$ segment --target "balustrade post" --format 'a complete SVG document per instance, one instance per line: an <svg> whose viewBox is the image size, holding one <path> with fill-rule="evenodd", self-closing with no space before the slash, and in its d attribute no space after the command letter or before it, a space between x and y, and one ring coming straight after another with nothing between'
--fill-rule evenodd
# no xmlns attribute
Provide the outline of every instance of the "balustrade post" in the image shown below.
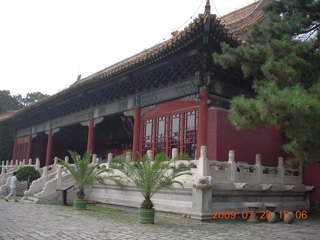
<svg viewBox="0 0 320 240"><path fill-rule="evenodd" d="M208 164L207 151L207 147L205 146L201 146L200 151L200 156L198 164L198 173L193 179L192 205L192 207L193 211L198 213L202 215L198 215L200 216L204 216L202 214L206 213L206 214L211 211L212 205L212 197L213 181L212 176L207 176L209 175Z"/></svg>
<svg viewBox="0 0 320 240"><path fill-rule="evenodd" d="M131 153L130 152L126 152L126 159L127 161L131 161Z"/></svg>
<svg viewBox="0 0 320 240"><path fill-rule="evenodd" d="M172 151L172 159L176 159L178 156L178 148L173 148Z"/></svg>
<svg viewBox="0 0 320 240"><path fill-rule="evenodd" d="M28 166L32 165L32 159L30 158L29 157Z"/></svg>
<svg viewBox="0 0 320 240"><path fill-rule="evenodd" d="M36 158L36 161L35 166L36 170L40 171L40 162L39 158Z"/></svg>
<svg viewBox="0 0 320 240"><path fill-rule="evenodd" d="M173 148L172 151L172 158L173 160L177 160L178 154L179 154L178 149L179 148ZM178 166L178 162L176 162L174 163L177 168Z"/></svg>
<svg viewBox="0 0 320 240"><path fill-rule="evenodd" d="M256 154L256 158L255 159L256 163L255 164L257 172L257 183L262 183L263 171L263 167L261 161L261 154Z"/></svg>
<svg viewBox="0 0 320 240"><path fill-rule="evenodd" d="M208 164L207 151L207 147L205 146L201 146L200 156L198 166L198 176L204 177L202 176L206 176L210 175L208 173L208 166L209 168Z"/></svg>
<svg viewBox="0 0 320 240"><path fill-rule="evenodd" d="M230 166L230 182L235 182L236 178L236 167L235 158L235 154L234 150L230 150L228 156L228 162Z"/></svg>
<svg viewBox="0 0 320 240"><path fill-rule="evenodd" d="M93 154L92 157L92 162L90 163L94 164L97 163L97 154Z"/></svg>
<svg viewBox="0 0 320 240"><path fill-rule="evenodd" d="M59 189L63 188L62 187L62 173L61 169L62 171L62 166L60 165L58 166L57 167L57 173L56 171L57 183L56 188Z"/></svg>
<svg viewBox="0 0 320 240"><path fill-rule="evenodd" d="M47 181L48 177L48 166L45 166L43 167L42 178L46 180L43 181Z"/></svg>
<svg viewBox="0 0 320 240"><path fill-rule="evenodd" d="M57 165L58 163L58 157L54 157L54 165Z"/></svg>
<svg viewBox="0 0 320 240"><path fill-rule="evenodd" d="M150 161L154 160L153 159L153 151L152 150L148 150L147 153L147 155Z"/></svg>
<svg viewBox="0 0 320 240"><path fill-rule="evenodd" d="M69 161L69 156L65 156L64 160L66 164L67 163L68 165Z"/></svg>
<svg viewBox="0 0 320 240"><path fill-rule="evenodd" d="M111 162L113 158L113 154L112 153L108 153L107 166L108 169L110 165L110 161Z"/></svg>
<svg viewBox="0 0 320 240"><path fill-rule="evenodd" d="M108 153L108 162L111 162L113 158L113 153Z"/></svg>
<svg viewBox="0 0 320 240"><path fill-rule="evenodd" d="M54 157L54 160L53 165L54 171L57 171L58 167L58 157Z"/></svg>

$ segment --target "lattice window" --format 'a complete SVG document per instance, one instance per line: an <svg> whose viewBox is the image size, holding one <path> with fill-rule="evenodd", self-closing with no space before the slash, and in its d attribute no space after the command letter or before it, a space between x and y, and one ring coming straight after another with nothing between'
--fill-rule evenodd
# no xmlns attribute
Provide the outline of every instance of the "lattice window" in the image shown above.
<svg viewBox="0 0 320 240"><path fill-rule="evenodd" d="M143 143L142 145L143 149L143 154L146 154L147 150L152 149L153 149L152 143L153 127L153 119L148 120L144 121L144 126Z"/></svg>
<svg viewBox="0 0 320 240"><path fill-rule="evenodd" d="M178 148L180 153L181 149L180 148L180 134L181 118L181 114L174 114L176 115L169 116L170 129L169 133L168 148L168 152L171 156L171 154L173 148Z"/></svg>
<svg viewBox="0 0 320 240"><path fill-rule="evenodd" d="M144 121L143 130L142 149L142 153L145 154L149 149L153 151L155 155L162 152L171 157L172 148L178 148L179 153L187 153L189 157L193 159L195 156L197 133L197 110L192 110L190 111L160 117L146 120Z"/></svg>
<svg viewBox="0 0 320 240"><path fill-rule="evenodd" d="M26 159L27 155L27 153L28 143L23 143L25 144L18 144L17 147L17 153L16 157L19 161L20 160Z"/></svg>
<svg viewBox="0 0 320 240"><path fill-rule="evenodd" d="M165 153L166 155L166 119L165 117L161 117L156 119L156 135L154 141L155 139L155 148L154 153L156 154L161 153Z"/></svg>
<svg viewBox="0 0 320 240"><path fill-rule="evenodd" d="M191 111L185 113L185 124L184 135L183 140L184 138L183 144L184 148L184 152L188 154L189 158L190 158L194 159L195 157L196 144L197 134L197 111Z"/></svg>

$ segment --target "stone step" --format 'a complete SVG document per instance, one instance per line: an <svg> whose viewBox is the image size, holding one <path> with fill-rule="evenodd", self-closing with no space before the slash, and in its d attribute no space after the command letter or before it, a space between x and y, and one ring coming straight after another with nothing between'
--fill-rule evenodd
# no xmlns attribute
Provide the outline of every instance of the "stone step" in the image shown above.
<svg viewBox="0 0 320 240"><path fill-rule="evenodd" d="M37 197L31 196L26 196L22 198L21 201L29 203L34 203L39 199Z"/></svg>

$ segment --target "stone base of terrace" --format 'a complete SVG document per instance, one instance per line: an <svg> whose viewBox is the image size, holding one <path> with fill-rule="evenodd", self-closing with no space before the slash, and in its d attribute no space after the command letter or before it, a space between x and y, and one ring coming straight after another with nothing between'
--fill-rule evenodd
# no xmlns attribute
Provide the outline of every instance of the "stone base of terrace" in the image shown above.
<svg viewBox="0 0 320 240"><path fill-rule="evenodd" d="M278 167L261 166L261 156L257 155L256 160L256 164L252 165L245 163L235 162L234 152L230 150L228 161L220 161L208 160L206 156L206 147L203 146L200 159L189 162L187 161L181 161L177 163L197 167L191 169L193 176L185 176L178 179L183 182L184 188L175 185L170 188L161 190L153 196L152 200L157 211L178 214L191 218L201 220L207 220L211 219L213 215L213 211L234 211L240 214L244 211L248 211L251 205L261 211L266 211L268 206L275 205L275 211L293 211L309 209L308 203L306 199L306 193L313 190L313 186L306 186L302 184L302 173L301 168L297 169L288 169L284 168L282 158L279 158ZM105 185L100 184L96 184L92 186L88 195L89 200L99 203L130 207L139 207L143 199L141 194L134 186L129 185L122 189L108 181Z"/></svg>
<svg viewBox="0 0 320 240"><path fill-rule="evenodd" d="M279 158L277 167L263 166L261 162L261 156L257 154L255 164L235 161L235 153L230 150L228 161L207 160L206 147L202 145L200 160L184 161L178 161L177 165L186 165L191 167L192 176L183 176L177 179L183 183L184 189L179 185L174 185L169 188L160 190L152 199L156 210L161 212L172 213L199 220L207 220L212 218L214 211L234 211L239 214L252 208L265 210L272 205L276 206L274 211L293 211L309 209L308 202L306 196L308 192L313 190L313 186L305 186L302 182L302 167L294 169L284 167L283 159ZM61 191L56 191L63 186L70 183L70 174L57 167L57 159L50 168L51 174L46 167L39 169L39 159L35 165L42 175L40 181L34 181L25 196L33 195L37 197L35 202L44 203L59 202L61 198ZM121 189L109 180L103 184L95 184L85 191L88 200L102 204L109 204L121 206L138 208L143 200L142 194L132 185L128 185ZM2 166L1 178L7 184L11 173L3 170L14 166L8 163ZM68 203L72 204L76 190L68 193ZM177 153L177 149L173 149L173 158ZM154 156L149 150L148 156ZM97 162L95 155L92 162ZM109 163L101 163L107 167ZM111 154L107 159L111 161ZM68 163L68 157L64 160Z"/></svg>

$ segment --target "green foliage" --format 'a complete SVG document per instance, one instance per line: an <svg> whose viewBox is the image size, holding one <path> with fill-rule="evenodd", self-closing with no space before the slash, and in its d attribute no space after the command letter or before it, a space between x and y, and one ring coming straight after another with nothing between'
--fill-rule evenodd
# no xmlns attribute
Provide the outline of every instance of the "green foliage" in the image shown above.
<svg viewBox="0 0 320 240"><path fill-rule="evenodd" d="M14 143L15 132L13 128L8 126L8 125L1 123L0 124L0 159L3 160L10 160L12 156L13 147Z"/></svg>
<svg viewBox="0 0 320 240"><path fill-rule="evenodd" d="M100 163L91 164L90 161L92 155L91 152L86 152L83 156L82 158L78 155L76 151L68 151L71 156L73 160L74 164L70 164L63 161L65 160L59 159L58 163L68 169L76 182L77 186L78 186L79 190L77 193L77 197L80 199L84 199L85 195L84 191L86 187L98 181L103 181L103 179L107 179L107 178L114 181L117 181L117 177L112 176L104 177L101 176L102 173L109 171L108 169L104 168L98 168L99 164Z"/></svg>
<svg viewBox="0 0 320 240"><path fill-rule="evenodd" d="M37 102L49 96L49 95L41 93L42 92L32 92L27 94L25 98L20 94L12 96L21 104L25 106L27 106Z"/></svg>
<svg viewBox="0 0 320 240"><path fill-rule="evenodd" d="M320 44L319 36L320 20L320 1L310 0L281 0L277 1L270 1L264 8L270 19L270 23L265 26L256 26L246 35L246 44L233 48L225 44L221 44L222 54L217 53L213 55L214 60L225 68L240 67L245 77L250 81L254 81L253 88L257 94L255 98L249 99L242 97L237 97L232 100L231 105L230 120L239 128L254 128L274 124L278 125L289 141L283 147L286 151L294 154L296 161L305 162L314 162L319 161L320 153L320 143L319 139L320 131L320 89L320 54L319 50Z"/></svg>
<svg viewBox="0 0 320 240"><path fill-rule="evenodd" d="M10 110L18 110L22 108L23 106L27 106L34 103L39 101L49 96L50 95L44 94L40 92L35 92L27 93L26 97L24 99L21 94L15 95L11 95L10 91L8 90L0 90L0 114Z"/></svg>
<svg viewBox="0 0 320 240"><path fill-rule="evenodd" d="M182 183L176 180L179 176L186 175L191 175L190 168L188 167L176 167L176 159L170 159L163 154L158 154L152 162L147 155L137 157L130 152L130 157L126 157L126 153L113 159L110 165L111 168L118 169L123 175L119 176L132 183L135 185L145 198L141 206L143 208L149 209L153 208L153 204L151 200L152 196L162 188L170 187L172 184L177 183L183 187ZM130 161L132 157L136 161Z"/></svg>
<svg viewBox="0 0 320 240"><path fill-rule="evenodd" d="M20 94L16 95L11 95L9 90L0 90L0 114L2 114L9 111L21 109L23 106L29 105L42 99L48 96L39 92L33 92L27 94L26 98L23 98ZM15 130L13 127L0 122L0 159L11 159L12 152L14 139L15 135Z"/></svg>
<svg viewBox="0 0 320 240"><path fill-rule="evenodd" d="M31 182L39 178L40 178L40 174L38 170L31 166L27 166L20 168L17 172L16 176L18 181L27 181Z"/></svg>
<svg viewBox="0 0 320 240"><path fill-rule="evenodd" d="M23 107L23 105L17 101L14 97L10 95L10 91L8 90L0 90L0 114L3 113L4 113L10 110L17 110Z"/></svg>
<svg viewBox="0 0 320 240"><path fill-rule="evenodd" d="M230 114L231 121L239 128L251 128L262 127L269 124L277 124L290 140L283 147L285 151L293 153L297 159L303 160L306 162L316 162L320 156L319 146L320 148L320 137L319 139L320 127L319 123L320 115L319 107L320 105L320 99L319 95L320 83L315 86L317 88L305 89L299 85L279 91L275 84L271 83L258 91L258 96L254 99L246 99L242 96L233 99Z"/></svg>

